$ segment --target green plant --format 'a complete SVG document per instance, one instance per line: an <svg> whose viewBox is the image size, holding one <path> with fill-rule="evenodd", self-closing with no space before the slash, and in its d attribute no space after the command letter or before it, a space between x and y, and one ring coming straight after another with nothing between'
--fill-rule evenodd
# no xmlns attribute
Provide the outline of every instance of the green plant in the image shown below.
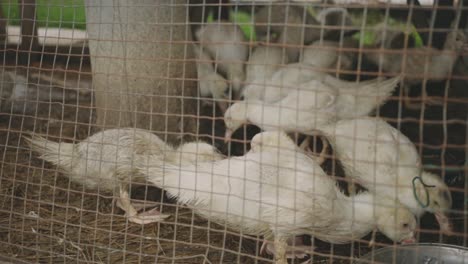
<svg viewBox="0 0 468 264"><path fill-rule="evenodd" d="M36 0L37 27L44 27L69 28L86 29L86 24L85 9L83 0ZM3 15L8 21L10 25L20 25L20 10L17 0L5 0L0 3L3 9Z"/></svg>

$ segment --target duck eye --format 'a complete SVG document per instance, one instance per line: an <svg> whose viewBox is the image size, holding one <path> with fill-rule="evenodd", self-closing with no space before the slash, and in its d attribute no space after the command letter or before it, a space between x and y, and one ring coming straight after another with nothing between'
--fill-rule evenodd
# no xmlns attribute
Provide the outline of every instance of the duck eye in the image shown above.
<svg viewBox="0 0 468 264"><path fill-rule="evenodd" d="M409 226L409 224L408 223L404 223L402 226L404 227L402 228L408 228Z"/></svg>

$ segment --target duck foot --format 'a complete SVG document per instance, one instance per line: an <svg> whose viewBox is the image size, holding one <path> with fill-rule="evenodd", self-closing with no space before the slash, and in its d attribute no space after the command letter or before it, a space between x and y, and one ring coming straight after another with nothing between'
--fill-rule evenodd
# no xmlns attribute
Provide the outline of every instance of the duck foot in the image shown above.
<svg viewBox="0 0 468 264"><path fill-rule="evenodd" d="M143 225L156 222L161 222L171 215L167 215L161 214L157 208L152 209L141 213L140 214L132 204L130 200L129 193L122 188L120 188L120 196L117 201L117 205L125 212L125 215L128 219L131 222Z"/></svg>
<svg viewBox="0 0 468 264"><path fill-rule="evenodd" d="M132 216L127 216L129 221L135 223L140 224L142 225L151 223L160 222L164 220L170 216L171 215L165 215L160 213L157 207L152 209Z"/></svg>
<svg viewBox="0 0 468 264"><path fill-rule="evenodd" d="M135 201L131 202L131 203L133 207L134 207L137 212L148 209L149 208L155 208L157 207L157 203L156 202L148 201ZM121 203L120 199L117 199L116 202L116 206L117 206L123 210L126 211Z"/></svg>
<svg viewBox="0 0 468 264"><path fill-rule="evenodd" d="M302 236L298 236L294 238L293 242L292 239L287 239L286 244L285 254L287 259L292 259L297 258L302 259L308 256L314 248L311 247L303 244ZM275 249L275 245L270 241L269 241L265 239L264 240L260 249L260 254L266 253L272 255L276 255L277 250Z"/></svg>

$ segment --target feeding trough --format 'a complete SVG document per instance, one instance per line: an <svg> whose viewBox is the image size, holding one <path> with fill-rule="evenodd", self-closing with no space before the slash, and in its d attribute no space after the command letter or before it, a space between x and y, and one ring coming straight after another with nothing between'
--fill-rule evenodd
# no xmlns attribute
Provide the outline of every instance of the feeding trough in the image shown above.
<svg viewBox="0 0 468 264"><path fill-rule="evenodd" d="M395 247L388 247L377 250L366 255L360 258L355 264L374 263L387 263L410 264L460 264L468 262L468 248L444 244L430 243L423 243L419 244L412 244Z"/></svg>

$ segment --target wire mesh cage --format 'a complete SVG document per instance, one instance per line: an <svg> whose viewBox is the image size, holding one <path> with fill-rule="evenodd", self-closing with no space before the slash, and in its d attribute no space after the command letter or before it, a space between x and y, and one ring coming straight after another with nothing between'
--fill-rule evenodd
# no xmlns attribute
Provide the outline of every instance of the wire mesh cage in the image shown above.
<svg viewBox="0 0 468 264"><path fill-rule="evenodd" d="M0 3L0 123L0 262L13 263L72 262L105 263L402 263L442 261L466 262L468 223L467 138L468 24L466 1L379 0L371 1L337 0L333 1L151 0L7 0Z"/></svg>

